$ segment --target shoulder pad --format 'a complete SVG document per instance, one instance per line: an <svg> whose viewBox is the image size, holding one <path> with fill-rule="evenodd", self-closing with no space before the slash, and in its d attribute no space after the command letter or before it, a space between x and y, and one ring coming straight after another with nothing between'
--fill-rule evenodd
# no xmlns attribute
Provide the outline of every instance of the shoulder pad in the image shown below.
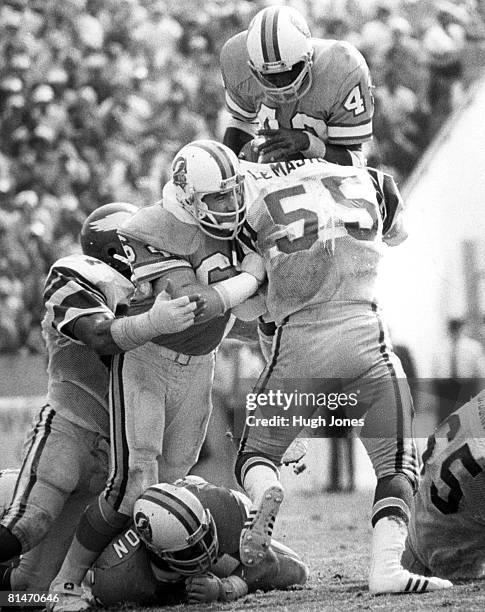
<svg viewBox="0 0 485 612"><path fill-rule="evenodd" d="M107 264L93 257L82 254L76 254L63 257L55 262L52 266L51 270L66 268L80 274L85 278L94 284L101 282L120 282L120 278L126 281L123 276Z"/></svg>
<svg viewBox="0 0 485 612"><path fill-rule="evenodd" d="M220 54L220 59L221 71L224 79L235 85L252 77L248 64L249 57L247 52L246 43L247 30L237 34L229 39L224 45Z"/></svg>
<svg viewBox="0 0 485 612"><path fill-rule="evenodd" d="M182 222L158 203L142 209L134 215L124 227L120 230L120 234L130 237L172 254L179 255L190 255L198 249L203 239L203 235L198 226Z"/></svg>

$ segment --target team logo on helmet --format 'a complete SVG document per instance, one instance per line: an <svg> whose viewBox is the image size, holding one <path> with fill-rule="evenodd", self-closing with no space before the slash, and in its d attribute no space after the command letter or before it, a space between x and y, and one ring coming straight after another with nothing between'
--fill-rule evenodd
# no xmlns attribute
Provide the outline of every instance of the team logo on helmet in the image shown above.
<svg viewBox="0 0 485 612"><path fill-rule="evenodd" d="M119 211L108 214L104 217L99 218L94 220L90 222L89 226L91 230L96 232L107 231L115 229L115 230L122 226L124 222L128 220L131 215L125 211Z"/></svg>
<svg viewBox="0 0 485 612"><path fill-rule="evenodd" d="M134 520L136 529L138 533L145 543L150 543L152 540L152 530L149 519L142 511L138 511L135 516Z"/></svg>
<svg viewBox="0 0 485 612"><path fill-rule="evenodd" d="M173 179L173 183L183 189L187 186L187 162L185 157L181 156L175 159L173 163L173 170L172 175Z"/></svg>

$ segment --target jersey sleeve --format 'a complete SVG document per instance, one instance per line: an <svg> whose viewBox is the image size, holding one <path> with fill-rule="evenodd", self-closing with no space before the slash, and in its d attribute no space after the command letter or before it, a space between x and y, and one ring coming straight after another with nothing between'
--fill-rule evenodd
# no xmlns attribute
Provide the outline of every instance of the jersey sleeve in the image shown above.
<svg viewBox="0 0 485 612"><path fill-rule="evenodd" d="M259 106L253 94L254 81L247 65L244 37L238 34L225 43L221 51L220 60L220 65L225 91L225 105L230 117L227 127L235 127L252 135L255 134L259 123L258 118Z"/></svg>
<svg viewBox="0 0 485 612"><path fill-rule="evenodd" d="M152 281L169 271L184 268L191 268L189 261L182 256L173 254L153 246L135 238L128 233L123 231L119 233L122 244L132 269L134 282L139 283L145 281Z"/></svg>
<svg viewBox="0 0 485 612"><path fill-rule="evenodd" d="M341 63L347 67L345 71L327 119L328 137L328 143L335 145L351 145L360 144L372 138L372 120L374 109L370 72L364 58L356 48L342 42L338 48L343 50L344 56L346 61ZM340 62L336 62L335 70L341 70Z"/></svg>
<svg viewBox="0 0 485 612"><path fill-rule="evenodd" d="M390 246L396 246L403 242L408 236L405 226L404 219L404 207L402 198L398 188L392 176L379 170L368 168L368 171L376 188L383 225L383 240Z"/></svg>
<svg viewBox="0 0 485 612"><path fill-rule="evenodd" d="M63 264L52 267L46 280L43 295L44 304L53 326L57 331L75 341L79 342L68 333L66 326L80 317L97 313L101 313L112 319L115 315L109 307L106 296L93 280L93 278L83 270L78 270ZM96 261L87 265L96 265Z"/></svg>

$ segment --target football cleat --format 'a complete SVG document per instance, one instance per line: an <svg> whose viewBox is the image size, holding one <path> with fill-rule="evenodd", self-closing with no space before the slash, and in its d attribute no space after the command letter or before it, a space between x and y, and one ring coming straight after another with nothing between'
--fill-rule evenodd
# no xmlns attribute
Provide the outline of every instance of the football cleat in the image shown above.
<svg viewBox="0 0 485 612"><path fill-rule="evenodd" d="M52 585L49 591L49 595L52 601L47 602L46 608L47 612L84 612L91 609L94 600L90 591L87 587L82 587L70 582L65 582Z"/></svg>
<svg viewBox="0 0 485 612"><path fill-rule="evenodd" d="M369 581L369 592L374 595L385 594L395 594L399 593L406 594L418 594L451 588L453 585L450 581L434 577L427 577L420 575L413 574L406 570L400 567L396 567L394 571L388 572L384 575L372 575Z"/></svg>
<svg viewBox="0 0 485 612"><path fill-rule="evenodd" d="M269 548L274 525L279 509L284 497L284 492L281 485L275 485L270 487L264 492L259 506L250 510L246 521L244 527L241 532L239 549L241 562L246 566L252 566L257 565L263 561Z"/></svg>

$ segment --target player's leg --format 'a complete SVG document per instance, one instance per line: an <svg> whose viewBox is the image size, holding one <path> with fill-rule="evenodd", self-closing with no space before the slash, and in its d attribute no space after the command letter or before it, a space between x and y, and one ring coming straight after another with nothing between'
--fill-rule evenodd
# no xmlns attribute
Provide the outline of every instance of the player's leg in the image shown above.
<svg viewBox="0 0 485 612"><path fill-rule="evenodd" d="M211 391L214 373L215 357L212 353L207 355L192 357L187 365L175 362L169 362L166 367L171 379L171 383L166 400L165 419L165 429L163 437L162 455L159 464L159 481L170 483L187 475L191 469L197 462L201 448L205 438L212 410Z"/></svg>
<svg viewBox="0 0 485 612"><path fill-rule="evenodd" d="M314 406L297 406L289 397L281 394L294 392L295 388L303 392L311 390L312 380L294 377L301 373L296 371L295 360L299 362L294 346L301 346L300 329L293 330L290 326L282 325L277 329L271 361L265 368L251 397L254 401L255 408L247 411L245 425L235 467L236 479L252 500L252 505L244 528L241 533L240 548L241 561L247 566L259 563L263 560L270 542L275 520L284 496L283 488L280 483L278 466L285 451L304 426L302 422L294 421L294 417L306 418L313 413ZM269 400L263 405L259 399L260 394ZM274 417L274 422L259 421L259 419L270 419Z"/></svg>
<svg viewBox="0 0 485 612"><path fill-rule="evenodd" d="M369 588L372 594L423 592L448 588L452 583L436 578L413 574L401 566L401 557L404 549L418 473L417 455L412 433L413 406L408 386L398 358L383 344L385 375L379 378L378 368L368 374L365 380L360 381L360 401L372 405L366 415L361 438L372 462L377 479L372 516L373 533L371 551L371 566L369 576Z"/></svg>
<svg viewBox="0 0 485 612"><path fill-rule="evenodd" d="M24 458L10 506L0 522L0 559L4 561L20 552L25 553L39 544L50 530L60 514L68 498L75 489L79 489L82 471L90 471L91 455L91 447L95 443L96 435L69 422L48 405L42 409L26 442Z"/></svg>
<svg viewBox="0 0 485 612"><path fill-rule="evenodd" d="M89 605L81 586L87 571L111 540L130 523L133 505L137 497L150 485L158 481L158 471L157 456L164 425L164 407L165 383L160 365L160 358L156 345L150 343L127 353L114 356L112 365L110 385L110 416L111 438L110 475L105 489L98 499L85 510L77 527L75 535L59 573L52 582L51 589L59 595L59 603L50 607L56 612L75 612L88 609Z"/></svg>

